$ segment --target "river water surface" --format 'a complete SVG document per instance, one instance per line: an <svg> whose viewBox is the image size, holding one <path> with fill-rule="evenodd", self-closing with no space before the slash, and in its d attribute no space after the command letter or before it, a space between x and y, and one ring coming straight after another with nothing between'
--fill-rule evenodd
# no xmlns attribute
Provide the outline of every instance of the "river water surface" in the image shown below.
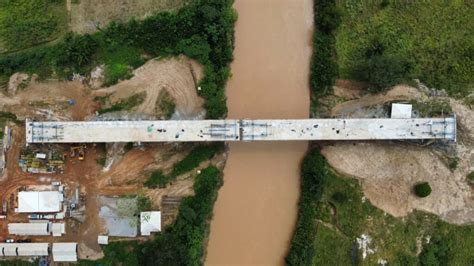
<svg viewBox="0 0 474 266"><path fill-rule="evenodd" d="M299 168L301 160L307 149L307 142L254 142L252 143L231 143L229 155L224 172L224 185L220 190L214 210L214 217L212 222L206 264L211 265L234 264L257 264L276 265L283 264L293 232L297 213L297 203L299 195ZM230 119L253 118L307 118L309 114L309 62L311 54L312 16L312 0L236 0L235 7L239 16L236 26L236 48L234 52L235 59L232 65L233 75L228 84L227 93Z"/></svg>

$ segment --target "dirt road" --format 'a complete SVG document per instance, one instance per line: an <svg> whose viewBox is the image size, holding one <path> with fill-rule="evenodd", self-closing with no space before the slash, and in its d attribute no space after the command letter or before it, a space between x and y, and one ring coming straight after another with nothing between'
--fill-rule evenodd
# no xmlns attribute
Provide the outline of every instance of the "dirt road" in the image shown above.
<svg viewBox="0 0 474 266"><path fill-rule="evenodd" d="M233 264L240 265L258 264L273 265L283 264L295 224L299 191L299 164L307 148L307 142L291 143L231 143L229 156L224 172L224 186L220 191L215 207L211 230L206 264L211 265ZM233 76L228 85L227 92L229 112L228 118L307 118L309 114L308 70L311 50L312 16L312 1L276 0L237 0L235 4L239 17L236 27L236 39L235 60L232 66Z"/></svg>

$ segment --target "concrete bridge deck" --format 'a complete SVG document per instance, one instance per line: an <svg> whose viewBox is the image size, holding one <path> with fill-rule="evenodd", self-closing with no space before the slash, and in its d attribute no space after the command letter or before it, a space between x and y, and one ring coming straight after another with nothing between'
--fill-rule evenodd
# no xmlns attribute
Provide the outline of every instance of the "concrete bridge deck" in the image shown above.
<svg viewBox="0 0 474 266"><path fill-rule="evenodd" d="M26 143L97 143L120 142L174 142L239 141L273 141L296 140L398 140L421 139L443 139L456 141L456 117L449 118L411 118L403 119L391 118L369 119L307 119L285 120L195 120L173 121L166 120L152 121L81 121L59 122L35 122L27 120L26 125Z"/></svg>

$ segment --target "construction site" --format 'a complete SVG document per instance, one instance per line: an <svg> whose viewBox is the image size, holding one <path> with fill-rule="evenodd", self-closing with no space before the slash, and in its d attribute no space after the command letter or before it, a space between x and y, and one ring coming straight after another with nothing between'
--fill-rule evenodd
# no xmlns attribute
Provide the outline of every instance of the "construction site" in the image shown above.
<svg viewBox="0 0 474 266"><path fill-rule="evenodd" d="M146 77L156 79L154 68L166 73L168 65L190 68L188 63L169 61L153 61L135 73L135 77L111 87L91 91L81 82L33 82L24 90L12 96L0 99L6 112L16 113L19 121L6 122L2 140L3 164L0 191L1 212L0 217L0 260L39 258L47 262L71 262L83 259L95 260L104 257L103 247L114 241L149 239L172 223L176 217L182 199L193 194L194 176L207 165L214 165L223 170L228 155L223 151L194 169L177 177L175 181L165 187L149 188L143 185L153 172L159 170L166 174L196 146L205 145L209 142L244 143L248 145L259 145L252 142L314 141L333 145L323 150L333 160L330 149L342 145L351 146L357 143L411 143L440 143L445 146L454 146L460 134L456 125L467 116L449 115L426 117L415 114L410 104L392 99L391 111L385 115L359 116L355 115L333 114L317 119L238 119L204 120L202 103L191 77L186 77L187 82L169 81L170 87L177 83L185 87L167 88L176 100L176 109L171 120L162 120L154 115L160 88L146 87L136 81ZM147 91L144 102L125 112L98 115L101 105L95 98L108 97L112 103L124 101L140 89ZM144 196L150 200L151 206L142 207L141 200ZM190 74L187 68L173 78L178 79ZM149 84L160 83L155 80L146 80Z"/></svg>

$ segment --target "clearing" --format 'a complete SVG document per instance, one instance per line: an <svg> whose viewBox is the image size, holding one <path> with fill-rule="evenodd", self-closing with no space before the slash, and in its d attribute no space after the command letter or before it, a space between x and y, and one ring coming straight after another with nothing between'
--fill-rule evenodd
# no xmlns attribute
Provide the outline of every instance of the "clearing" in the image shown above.
<svg viewBox="0 0 474 266"><path fill-rule="evenodd" d="M397 217L405 216L416 209L436 214L442 219L451 223L464 224L474 222L474 199L472 195L472 188L467 180L466 176L473 171L474 159L474 111L465 106L462 102L441 96L434 96L430 97L420 90L406 86L397 86L384 94L369 95L335 105L329 113L333 116L357 117L384 113L384 103L395 101L403 101L408 102L412 100L425 101L432 104L435 100L448 102L458 118L458 141L456 147L435 145L434 147L400 142L366 142L351 143L343 142L324 145L322 152L332 167L341 173L356 177L361 181L365 196L377 207ZM432 195L423 199L417 198L412 192L412 187L419 181L428 181L433 189Z"/></svg>

